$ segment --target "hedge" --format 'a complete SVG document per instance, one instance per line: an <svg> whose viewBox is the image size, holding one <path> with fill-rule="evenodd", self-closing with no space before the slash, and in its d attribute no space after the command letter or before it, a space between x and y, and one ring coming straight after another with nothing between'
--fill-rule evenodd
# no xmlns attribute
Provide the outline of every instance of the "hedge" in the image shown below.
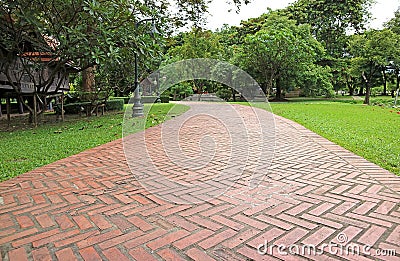
<svg viewBox="0 0 400 261"><path fill-rule="evenodd" d="M84 105L86 105L90 103L91 102L82 102L80 103L76 103L64 104L64 113L67 114L77 114L85 110L83 110ZM58 105L54 108L56 112L56 113L60 113L61 109L61 104L56 104Z"/></svg>
<svg viewBox="0 0 400 261"><path fill-rule="evenodd" d="M149 104L156 103L157 97L158 96L141 96L141 103L144 104ZM113 99L124 99L124 103L127 104L128 104L131 98L129 97L113 97L109 99L115 100ZM160 99L161 103L169 103L170 98L167 96L161 96ZM133 104L133 97L131 103Z"/></svg>
<svg viewBox="0 0 400 261"><path fill-rule="evenodd" d="M141 103L145 104L146 103L154 103L156 102L157 96L141 96ZM131 98L132 97L110 97L110 100L122 99L124 100L124 104L128 104ZM168 97L170 96L162 96L160 97L161 103L169 103L170 98Z"/></svg>
<svg viewBox="0 0 400 261"><path fill-rule="evenodd" d="M168 96L162 96L160 97L161 103L169 103L170 99L170 97Z"/></svg>
<svg viewBox="0 0 400 261"><path fill-rule="evenodd" d="M155 103L157 99L157 96L141 96L141 103L145 104L146 103Z"/></svg>
<svg viewBox="0 0 400 261"><path fill-rule="evenodd" d="M84 112L84 106L90 104L90 102L78 102L80 103L75 103L65 104L64 106L64 110L65 114L79 114L80 112ZM123 110L124 106L124 99L114 99L106 101L106 110L109 111L119 111ZM61 110L61 104L58 104L56 108L55 109L58 114Z"/></svg>
<svg viewBox="0 0 400 261"><path fill-rule="evenodd" d="M120 111L124 109L124 100L126 99L111 99L113 100L108 100L106 103L106 110L116 110Z"/></svg>
<svg viewBox="0 0 400 261"><path fill-rule="evenodd" d="M110 97L110 100L121 99L125 100L124 101L124 104L128 104L131 97Z"/></svg>

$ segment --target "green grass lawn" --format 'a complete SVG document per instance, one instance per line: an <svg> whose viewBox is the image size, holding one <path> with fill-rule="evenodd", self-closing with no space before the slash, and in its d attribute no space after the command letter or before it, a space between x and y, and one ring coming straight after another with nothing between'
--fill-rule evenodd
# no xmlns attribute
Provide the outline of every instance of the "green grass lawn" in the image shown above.
<svg viewBox="0 0 400 261"><path fill-rule="evenodd" d="M57 123L44 124L34 129L31 128L0 132L0 142L1 146L0 155L0 182L20 174L69 156L111 141L118 139L122 137L122 121L124 116L124 112L117 113L110 113L100 117L80 118L69 121ZM190 108L187 106L176 104L154 104L150 111L150 105L145 105L145 112L149 112L146 122L146 128L159 124L170 118L183 113ZM135 118L136 123L144 122L146 118Z"/></svg>
<svg viewBox="0 0 400 261"><path fill-rule="evenodd" d="M341 146L400 176L400 111L397 109L374 106L366 106L358 104L351 104L328 101L315 101L313 102L270 103L274 113L297 122L309 129ZM265 105L256 104L255 106L265 107Z"/></svg>

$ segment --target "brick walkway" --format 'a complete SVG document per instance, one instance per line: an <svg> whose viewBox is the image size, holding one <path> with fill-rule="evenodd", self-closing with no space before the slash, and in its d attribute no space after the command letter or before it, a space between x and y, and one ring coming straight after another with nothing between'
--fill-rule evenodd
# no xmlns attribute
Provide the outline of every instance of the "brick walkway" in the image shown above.
<svg viewBox="0 0 400 261"><path fill-rule="evenodd" d="M226 105L208 104L209 115L199 113L199 105L193 105L192 110L180 117L145 132L146 153L140 152L133 144L140 144L144 133L136 133L124 141L129 165L124 155L121 140L112 142L35 170L0 184L0 260L164 260L377 260L400 260L400 178L353 154L288 120L275 117L276 139L272 133L263 133L265 139L260 141L260 127L254 119L251 108L235 105L236 119ZM264 255L258 253L257 248L267 240L269 246L283 244L281 254L276 247ZM316 245L318 255L301 252L301 247L306 244ZM264 111L256 110L263 124L271 124L271 115ZM397 256L376 256L379 250L397 250ZM361 247L361 255L348 254L347 246ZM342 252L339 246L329 250L324 244L347 245ZM247 139L239 140L244 125L247 129ZM292 243L291 250L301 255L283 255ZM141 156L139 164L129 160ZM174 135L174 126L181 126ZM161 183L156 177L167 178ZM363 251L365 245L372 247ZM136 177L130 172L129 164Z"/></svg>

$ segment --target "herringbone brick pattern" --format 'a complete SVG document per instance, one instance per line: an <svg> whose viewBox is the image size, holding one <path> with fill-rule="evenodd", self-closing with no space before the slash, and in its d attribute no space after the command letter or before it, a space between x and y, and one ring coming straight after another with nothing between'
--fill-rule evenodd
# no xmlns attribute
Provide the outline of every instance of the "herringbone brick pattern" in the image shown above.
<svg viewBox="0 0 400 261"><path fill-rule="evenodd" d="M276 143L272 164L264 157L253 158L263 150L271 153L271 148L256 145L258 130L249 107L234 106L242 118L252 140L249 144L254 154L248 154L248 147L238 145L248 160L242 176L233 183L228 174L222 177L227 180L222 194L213 192L225 181L217 174L230 167L227 152L235 141L230 138L231 126L222 127L217 118L205 115L186 114L178 118L186 120L178 135L182 153L194 158L205 153L201 148L212 147L214 157L205 159L213 165L192 165L187 169L175 162L182 158L162 150L159 137L161 132L170 141L174 136L167 131L174 124L182 123L178 119L165 123L163 127L150 128L145 133L148 153L160 174L172 180L172 184L162 184L152 178L152 167L139 162L130 170L123 151L121 140L112 142L35 170L0 184L0 260L283 260L400 260L400 178L349 152L295 123L280 117L275 117ZM285 255L276 249L262 256L256 249L267 240L269 244L297 245L314 244L320 253L300 253L296 255ZM341 243L344 235L347 245L355 246L371 245L370 254L352 255L345 251L333 253L323 246L329 243ZM247 187L253 169L256 174L262 173L264 177L259 186ZM376 256L378 249L397 250L395 256ZM217 110L221 117L228 117L219 105L209 105L210 115ZM132 135L130 142L137 143L143 134ZM269 117L268 113L260 111L261 121ZM201 138L212 135L214 143ZM173 199L188 200L183 202L174 203ZM205 142L205 146L199 146L197 142ZM236 174L237 169L226 172ZM189 189L189 184L199 184ZM192 105L195 112L198 105Z"/></svg>

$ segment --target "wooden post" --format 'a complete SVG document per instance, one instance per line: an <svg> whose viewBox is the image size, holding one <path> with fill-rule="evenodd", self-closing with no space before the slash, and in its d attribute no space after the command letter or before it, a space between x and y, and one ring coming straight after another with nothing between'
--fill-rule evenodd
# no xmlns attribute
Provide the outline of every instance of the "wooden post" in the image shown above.
<svg viewBox="0 0 400 261"><path fill-rule="evenodd" d="M24 112L23 105L23 101L22 97L18 96L20 97L17 97L17 101L19 114L23 114Z"/></svg>
<svg viewBox="0 0 400 261"><path fill-rule="evenodd" d="M7 118L8 126L10 126L11 117L10 113L11 115L11 107L10 98L7 94L6 100L6 104Z"/></svg>
<svg viewBox="0 0 400 261"><path fill-rule="evenodd" d="M48 105L46 95L44 95L43 98L43 112L46 112L48 108L47 107Z"/></svg>
<svg viewBox="0 0 400 261"><path fill-rule="evenodd" d="M64 121L64 93L62 93L61 96L61 120Z"/></svg>
<svg viewBox="0 0 400 261"><path fill-rule="evenodd" d="M47 104L46 97L45 95L41 96L43 97L39 96L38 97L40 101L38 104L38 111L40 115L40 118L42 121L45 120L45 113L47 109Z"/></svg>
<svg viewBox="0 0 400 261"><path fill-rule="evenodd" d="M0 117L2 117L2 107L1 96L0 99Z"/></svg>

